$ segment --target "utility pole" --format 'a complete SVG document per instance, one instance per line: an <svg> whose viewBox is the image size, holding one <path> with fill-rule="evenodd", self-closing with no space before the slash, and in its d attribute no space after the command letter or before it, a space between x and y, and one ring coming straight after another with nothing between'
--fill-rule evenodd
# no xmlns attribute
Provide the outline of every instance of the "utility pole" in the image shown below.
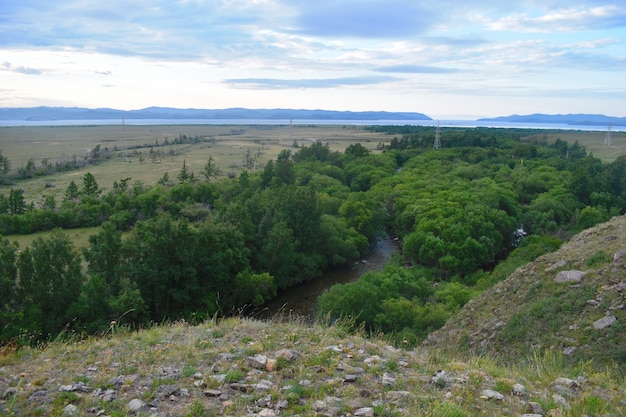
<svg viewBox="0 0 626 417"><path fill-rule="evenodd" d="M612 127L610 123L609 122L608 128L604 141L603 145L606 146L612 146L612 140L611 127Z"/></svg>
<svg viewBox="0 0 626 417"><path fill-rule="evenodd" d="M440 131L440 124L438 120L436 128L435 141L433 147L435 149L439 149L441 148Z"/></svg>

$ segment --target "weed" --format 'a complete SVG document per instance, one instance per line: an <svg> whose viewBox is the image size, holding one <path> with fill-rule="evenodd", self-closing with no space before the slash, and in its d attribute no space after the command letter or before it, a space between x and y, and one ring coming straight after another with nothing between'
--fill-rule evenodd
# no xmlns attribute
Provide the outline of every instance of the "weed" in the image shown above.
<svg viewBox="0 0 626 417"><path fill-rule="evenodd" d="M187 364L183 366L182 375L183 378L187 378L195 374L197 371L196 367L193 365Z"/></svg>
<svg viewBox="0 0 626 417"><path fill-rule="evenodd" d="M196 400L191 406L188 413L184 416L187 417L208 417L212 414L207 411L205 409L203 405L200 401Z"/></svg>
<svg viewBox="0 0 626 417"><path fill-rule="evenodd" d="M392 372L396 372L398 369L398 363L394 360L390 360L386 362L386 366L388 370Z"/></svg>
<svg viewBox="0 0 626 417"><path fill-rule="evenodd" d="M538 378L543 378L548 380L552 380L560 375L564 369L564 365L562 353L559 351L551 350L547 349L542 352L537 349L533 349L530 359L530 369L532 369Z"/></svg>
<svg viewBox="0 0 626 417"><path fill-rule="evenodd" d="M245 373L242 371L238 369L234 369L230 370L226 373L224 381L227 383L232 383L237 382L241 380L245 377Z"/></svg>
<svg viewBox="0 0 626 417"><path fill-rule="evenodd" d="M496 381L494 388L495 391L505 394L513 391L513 383L511 380L505 379L500 379Z"/></svg>
<svg viewBox="0 0 626 417"><path fill-rule="evenodd" d="M587 258L586 262L586 266L592 268L590 267L595 267L599 265L610 263L612 260L612 256L611 256L601 249L600 251L596 252L588 258Z"/></svg>
<svg viewBox="0 0 626 417"><path fill-rule="evenodd" d="M431 416L436 417L468 417L468 415L457 405L453 403L445 401L436 405L432 410Z"/></svg>
<svg viewBox="0 0 626 417"><path fill-rule="evenodd" d="M15 404L19 390L22 381L21 377L12 395L11 394L7 400L6 405L7 407L5 412L7 417L10 417L17 416L17 414L15 410Z"/></svg>

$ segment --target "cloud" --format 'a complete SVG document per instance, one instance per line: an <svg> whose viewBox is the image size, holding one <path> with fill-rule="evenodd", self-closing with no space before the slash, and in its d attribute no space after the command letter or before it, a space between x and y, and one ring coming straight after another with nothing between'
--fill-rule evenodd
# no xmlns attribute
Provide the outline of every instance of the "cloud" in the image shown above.
<svg viewBox="0 0 626 417"><path fill-rule="evenodd" d="M331 88L345 86L370 85L396 81L400 79L395 77L383 76L371 76L367 77L351 77L320 79L285 79L263 78L250 78L228 79L223 81L237 88L260 89L266 89L270 90L281 89L316 89Z"/></svg>
<svg viewBox="0 0 626 417"><path fill-rule="evenodd" d="M15 66L9 62L3 62L1 70L6 71L13 72L26 75L40 75L44 72L39 69L26 67L22 66Z"/></svg>
<svg viewBox="0 0 626 417"><path fill-rule="evenodd" d="M392 65L374 68L374 71L380 72L391 73L399 73L422 74L443 74L459 72L460 70L452 68L448 68L433 66L417 65L399 64L397 65Z"/></svg>
<svg viewBox="0 0 626 417"><path fill-rule="evenodd" d="M540 16L532 17L527 14L521 14L505 17L495 21L488 23L487 27L492 30L505 31L532 32L571 32L585 30L596 30L621 27L626 27L626 7L613 5L604 5L596 7L587 7L581 6L562 9L552 10Z"/></svg>
<svg viewBox="0 0 626 417"><path fill-rule="evenodd" d="M423 6L416 2L396 0L380 1L372 1L319 0L315 1L308 1L302 6L296 19L296 31L310 35L322 37L388 38L409 37L424 33L434 24L436 13L428 7Z"/></svg>

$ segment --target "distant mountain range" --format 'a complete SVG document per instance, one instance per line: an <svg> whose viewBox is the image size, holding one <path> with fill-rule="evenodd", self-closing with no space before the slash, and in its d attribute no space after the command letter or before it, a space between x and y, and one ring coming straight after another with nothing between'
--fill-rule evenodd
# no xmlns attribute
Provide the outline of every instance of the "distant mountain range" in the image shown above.
<svg viewBox="0 0 626 417"><path fill-rule="evenodd" d="M123 110L107 108L49 107L34 107L24 108L15 107L11 108L0 108L0 120L25 121L59 121L82 120L120 120L124 119L165 120L271 120L278 121L301 120L368 121L401 121L434 120L423 113L413 112L358 111L307 110L303 109L255 109L239 108L217 109L199 109L189 108L185 109L162 107L151 107L135 110ZM477 119L481 122L541 123L596 126L626 126L626 117L613 117L597 114L542 114L516 115Z"/></svg>
<svg viewBox="0 0 626 417"><path fill-rule="evenodd" d="M491 118L483 118L477 121L511 122L528 123L550 123L576 125L602 125L606 126L610 124L620 126L626 126L626 117L613 117L597 114L567 114L563 115L559 114L554 115L542 114L531 114L529 115L514 115Z"/></svg>
<svg viewBox="0 0 626 417"><path fill-rule="evenodd" d="M0 108L0 120L48 121L63 120L134 119L174 119L178 120L191 119L207 119L214 120L218 119L231 120L251 119L266 120L380 120L432 120L427 116L421 113L411 112L396 112L374 111L359 112L343 111L314 110L272 109L250 109L240 108L218 109L182 109L162 107L149 107L144 109L127 111L107 108L90 109L86 108L64 107L33 107L29 108Z"/></svg>

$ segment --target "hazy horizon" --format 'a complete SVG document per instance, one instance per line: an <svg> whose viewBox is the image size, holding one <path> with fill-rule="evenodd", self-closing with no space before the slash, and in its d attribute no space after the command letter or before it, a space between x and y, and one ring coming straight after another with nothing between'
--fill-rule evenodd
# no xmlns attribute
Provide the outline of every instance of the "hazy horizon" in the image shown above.
<svg viewBox="0 0 626 417"><path fill-rule="evenodd" d="M178 0L111 0L103 4L81 0L24 0L3 4L0 32L0 107L58 106L133 110L152 106L182 108L276 108L356 111L421 112L434 119L470 120L516 114L601 114L616 117L626 117L626 4L608 0L548 0L458 1L392 0L385 2L369 0Z"/></svg>

